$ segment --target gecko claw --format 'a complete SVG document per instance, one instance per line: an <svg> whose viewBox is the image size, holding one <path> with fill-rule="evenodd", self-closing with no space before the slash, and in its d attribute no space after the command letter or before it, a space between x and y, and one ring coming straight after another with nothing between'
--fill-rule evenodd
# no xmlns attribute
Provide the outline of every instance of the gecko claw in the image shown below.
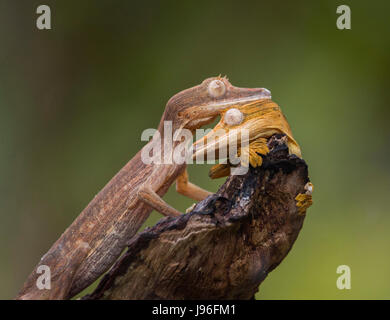
<svg viewBox="0 0 390 320"><path fill-rule="evenodd" d="M186 214L192 211L193 211L194 207L195 209L196 203L194 203L189 207L187 208L185 212Z"/></svg>
<svg viewBox="0 0 390 320"><path fill-rule="evenodd" d="M302 215L306 213L307 208L311 206L313 202L312 199L312 193L314 189L313 183L309 182L305 185L304 189L307 191L305 193L301 193L296 196L295 200L297 200L296 205L298 209L298 213Z"/></svg>

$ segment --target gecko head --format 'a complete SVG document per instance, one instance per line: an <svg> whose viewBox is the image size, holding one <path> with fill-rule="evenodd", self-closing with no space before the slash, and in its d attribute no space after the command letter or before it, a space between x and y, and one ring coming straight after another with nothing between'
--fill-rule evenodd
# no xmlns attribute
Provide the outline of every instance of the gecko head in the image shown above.
<svg viewBox="0 0 390 320"><path fill-rule="evenodd" d="M268 138L275 134L280 133L285 135L289 146L290 152L300 156L300 148L292 136L291 129L279 106L270 99L259 99L240 105L235 105L221 111L221 118L218 124L207 134L193 144L194 151L193 156L194 159L202 158L206 159L209 154L219 155L222 149L227 150L231 143L235 143L238 149L243 145L247 145L261 138Z"/></svg>
<svg viewBox="0 0 390 320"><path fill-rule="evenodd" d="M217 116L221 115L226 110L233 106L240 106L259 99L270 99L271 95L270 91L264 88L242 88L233 86L226 77L218 77L206 78L201 84L182 91L173 96L168 102L165 111L162 121L172 120L175 126L193 130L199 128L204 125L213 122Z"/></svg>

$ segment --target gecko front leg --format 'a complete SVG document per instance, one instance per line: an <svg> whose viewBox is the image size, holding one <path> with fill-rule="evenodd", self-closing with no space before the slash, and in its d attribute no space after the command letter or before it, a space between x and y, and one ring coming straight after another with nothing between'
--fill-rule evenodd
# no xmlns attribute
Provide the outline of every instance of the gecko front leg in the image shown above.
<svg viewBox="0 0 390 320"><path fill-rule="evenodd" d="M269 149L267 145L267 139L265 138L258 138L249 144L249 147L244 149L244 148L240 149L238 155L241 156L241 159L248 159L249 162L251 166L255 168L261 166L263 161L263 160L262 156L267 154L269 153ZM243 163L243 165L247 165L247 163ZM246 154L247 155L243 156L245 152Z"/></svg>
<svg viewBox="0 0 390 320"><path fill-rule="evenodd" d="M157 211L165 216L180 216L182 213L174 208L168 204L155 192L149 187L145 185L143 186L142 186L138 192L138 196L140 200L141 200Z"/></svg>
<svg viewBox="0 0 390 320"><path fill-rule="evenodd" d="M180 216L182 213L171 206L167 203L157 194L155 190L158 190L166 184L168 183L169 177L172 173L172 168L169 166L157 166L147 180L140 187L137 193L137 198L147 204L154 209L165 216Z"/></svg>
<svg viewBox="0 0 390 320"><path fill-rule="evenodd" d="M166 216L178 216L182 214L182 213L171 206L164 201L154 190L158 190L165 182L164 177L170 174L163 168L155 171L156 173L149 178L148 181L143 184L138 191L138 198L150 206L157 211ZM200 201L204 199L212 193L201 188L193 183L189 182L187 170L186 169L180 174L176 180L176 188L177 192L192 199L196 201Z"/></svg>
<svg viewBox="0 0 390 320"><path fill-rule="evenodd" d="M243 148L238 150L238 156L241 157L241 165L248 166L248 161L251 166L255 168L261 166L263 161L262 156L267 154L269 151L267 144L267 138L259 138L249 144L248 148ZM209 176L213 179L229 176L230 172L231 164L227 163L228 164L219 164L215 165L210 169Z"/></svg>

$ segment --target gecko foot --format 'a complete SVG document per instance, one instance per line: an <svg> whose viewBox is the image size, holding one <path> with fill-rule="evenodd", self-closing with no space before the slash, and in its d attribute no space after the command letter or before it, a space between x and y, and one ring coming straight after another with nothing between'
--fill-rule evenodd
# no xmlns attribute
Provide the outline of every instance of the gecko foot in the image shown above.
<svg viewBox="0 0 390 320"><path fill-rule="evenodd" d="M246 166L250 165L255 168L261 166L263 161L262 155L266 155L269 151L267 144L267 139L263 138L260 138L250 143L248 148L238 150L238 155L241 159L241 165ZM230 162L226 164L217 164L212 167L209 172L209 176L213 179L229 176L230 174L230 166L231 168Z"/></svg>
<svg viewBox="0 0 390 320"><path fill-rule="evenodd" d="M305 185L304 189L307 191L305 193L301 193L296 196L295 200L297 201L296 204L298 211L299 214L305 214L307 208L311 206L313 202L312 201L312 193L314 189L313 183L309 182Z"/></svg>
<svg viewBox="0 0 390 320"><path fill-rule="evenodd" d="M197 203L193 203L191 206L186 209L185 213L189 213L190 212L195 208L196 204Z"/></svg>
<svg viewBox="0 0 390 320"><path fill-rule="evenodd" d="M265 138L259 138L249 144L249 148L241 149L239 150L238 155L240 156L241 160L241 165L246 166L248 165L248 160L250 164L250 165L255 168L261 166L263 161L262 156L263 155L267 155L265 154L269 153L269 149L267 145L267 139Z"/></svg>

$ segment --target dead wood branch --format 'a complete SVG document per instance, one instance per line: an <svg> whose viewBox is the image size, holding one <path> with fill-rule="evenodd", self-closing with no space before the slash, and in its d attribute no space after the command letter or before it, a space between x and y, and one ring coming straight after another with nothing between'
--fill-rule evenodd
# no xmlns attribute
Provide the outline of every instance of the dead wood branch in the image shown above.
<svg viewBox="0 0 390 320"><path fill-rule="evenodd" d="M230 176L217 193L198 203L191 213L175 218L164 218L156 225L135 236L128 245L127 251L103 278L95 291L83 299L252 299L268 273L278 266L290 250L295 241L302 226L305 215L298 212L295 197L300 193L305 193L304 186L309 181L306 163L302 159L289 154L282 135L272 136L268 143L271 151L264 159L263 165L259 168L251 168L247 174L242 176Z"/></svg>

